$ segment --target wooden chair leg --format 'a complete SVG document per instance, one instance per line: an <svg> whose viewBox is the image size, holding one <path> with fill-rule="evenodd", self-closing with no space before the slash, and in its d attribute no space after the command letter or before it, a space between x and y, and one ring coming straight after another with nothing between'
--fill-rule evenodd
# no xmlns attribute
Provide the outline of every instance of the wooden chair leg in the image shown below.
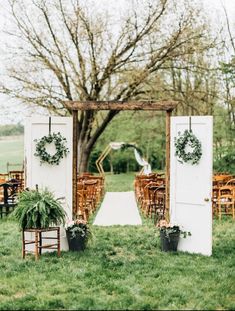
<svg viewBox="0 0 235 311"><path fill-rule="evenodd" d="M24 230L22 230L22 258L25 259L25 237Z"/></svg>
<svg viewBox="0 0 235 311"><path fill-rule="evenodd" d="M58 256L59 258L61 254L60 243L60 229L58 226L57 233L57 241L58 245L57 243L57 250Z"/></svg>
<svg viewBox="0 0 235 311"><path fill-rule="evenodd" d="M42 243L42 232L37 233L39 234L39 242L38 240L39 244L39 254L41 257L42 251L42 247L41 249Z"/></svg>
<svg viewBox="0 0 235 311"><path fill-rule="evenodd" d="M35 260L38 260L39 258L38 243L38 233L39 232L35 231Z"/></svg>
<svg viewBox="0 0 235 311"><path fill-rule="evenodd" d="M219 203L218 208L219 216L219 220L221 220L221 203Z"/></svg>

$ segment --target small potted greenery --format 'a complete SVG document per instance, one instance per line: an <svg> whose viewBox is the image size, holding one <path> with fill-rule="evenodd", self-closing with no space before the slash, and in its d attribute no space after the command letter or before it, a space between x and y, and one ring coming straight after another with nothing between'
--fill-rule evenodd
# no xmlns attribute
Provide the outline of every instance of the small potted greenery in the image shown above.
<svg viewBox="0 0 235 311"><path fill-rule="evenodd" d="M165 220L160 220L157 226L159 228L160 232L161 246L161 250L166 252L171 251L177 251L178 244L180 236L181 237L186 238L187 236L191 236L191 233L184 230L182 228L180 225L176 224L169 223Z"/></svg>
<svg viewBox="0 0 235 311"><path fill-rule="evenodd" d="M47 189L37 190L25 190L19 194L18 199L17 206L12 215L18 222L21 229L37 229L48 228L51 226L63 224L65 223L65 217L66 215L60 200L55 198L53 193Z"/></svg>
<svg viewBox="0 0 235 311"><path fill-rule="evenodd" d="M66 233L69 247L69 250L74 251L82 251L86 248L88 241L91 236L91 232L90 228L88 224L85 220L79 219L74 220L68 221L65 226Z"/></svg>

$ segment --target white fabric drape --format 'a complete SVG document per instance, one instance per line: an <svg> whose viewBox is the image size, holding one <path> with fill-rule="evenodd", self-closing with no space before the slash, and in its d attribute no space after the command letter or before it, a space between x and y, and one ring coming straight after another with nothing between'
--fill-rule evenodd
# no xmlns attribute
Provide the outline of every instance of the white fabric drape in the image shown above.
<svg viewBox="0 0 235 311"><path fill-rule="evenodd" d="M136 160L138 164L144 167L144 174L147 175L151 173L152 172L151 169L151 165L145 160L140 156L139 152L135 149L134 148L134 152Z"/></svg>

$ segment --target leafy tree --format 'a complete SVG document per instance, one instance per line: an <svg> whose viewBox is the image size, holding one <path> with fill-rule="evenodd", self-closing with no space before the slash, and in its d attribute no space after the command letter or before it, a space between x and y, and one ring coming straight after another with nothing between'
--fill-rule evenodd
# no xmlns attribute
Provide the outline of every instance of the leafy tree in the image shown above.
<svg viewBox="0 0 235 311"><path fill-rule="evenodd" d="M14 125L10 124L8 125L0 125L0 136L6 136L19 135L23 135L24 131L24 128L22 124L18 124Z"/></svg>
<svg viewBox="0 0 235 311"><path fill-rule="evenodd" d="M58 115L67 115L71 112L66 110L64 102L70 100L89 101L104 100L125 100L145 98L146 86L166 63L176 60L180 57L194 54L198 49L199 41L201 50L208 47L204 39L207 34L199 12L192 1L176 0L161 0L138 2L139 1L127 2L128 6L123 14L123 18L117 23L114 16L108 12L100 12L94 2L74 0L53 0L49 1L41 0L10 0L11 10L16 27L12 31L14 49L7 48L8 55L11 51L11 60L8 66L8 75L11 83L2 85L2 92L8 94L22 102L31 105L38 105ZM100 113L92 111L79 112L78 129L78 139L79 171L86 171L90 153L98 139L112 119L117 115L118 111L112 111ZM151 99L159 99L155 94ZM117 26L114 32L113 23Z"/></svg>

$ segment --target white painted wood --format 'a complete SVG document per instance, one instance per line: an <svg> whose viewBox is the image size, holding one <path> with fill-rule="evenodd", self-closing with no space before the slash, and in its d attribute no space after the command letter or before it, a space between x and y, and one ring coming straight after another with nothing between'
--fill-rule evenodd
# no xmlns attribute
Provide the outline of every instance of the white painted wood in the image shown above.
<svg viewBox="0 0 235 311"><path fill-rule="evenodd" d="M27 118L25 124L25 152L26 186L34 190L36 183L41 188L47 188L54 193L56 198L65 197L63 205L69 219L72 219L72 118L68 117L51 117L51 132L60 132L67 140L67 145L69 152L67 156L60 161L59 165L51 165L46 163L40 164L40 159L34 156L36 144L35 139L39 139L49 134L49 117L34 117L30 118ZM68 249L67 241L64 228L61 228L61 246L64 251ZM48 152L53 152L53 147L49 147Z"/></svg>
<svg viewBox="0 0 235 311"><path fill-rule="evenodd" d="M171 117L171 150L170 173L170 220L183 226L185 230L190 231L192 236L185 239L181 238L179 243L178 250L185 251L192 253L198 253L210 256L212 253L212 204L211 200L212 194L212 170L213 118L210 116L191 116L192 131L202 143L202 156L198 165L193 165L186 163L181 164L177 159L175 153L174 138L178 136L178 132L183 133L185 129L189 129L189 117Z"/></svg>
<svg viewBox="0 0 235 311"><path fill-rule="evenodd" d="M108 192L106 193L100 209L97 214L93 224L101 226L124 225L141 225L142 221L139 213L135 197L133 190L128 192Z"/></svg>

